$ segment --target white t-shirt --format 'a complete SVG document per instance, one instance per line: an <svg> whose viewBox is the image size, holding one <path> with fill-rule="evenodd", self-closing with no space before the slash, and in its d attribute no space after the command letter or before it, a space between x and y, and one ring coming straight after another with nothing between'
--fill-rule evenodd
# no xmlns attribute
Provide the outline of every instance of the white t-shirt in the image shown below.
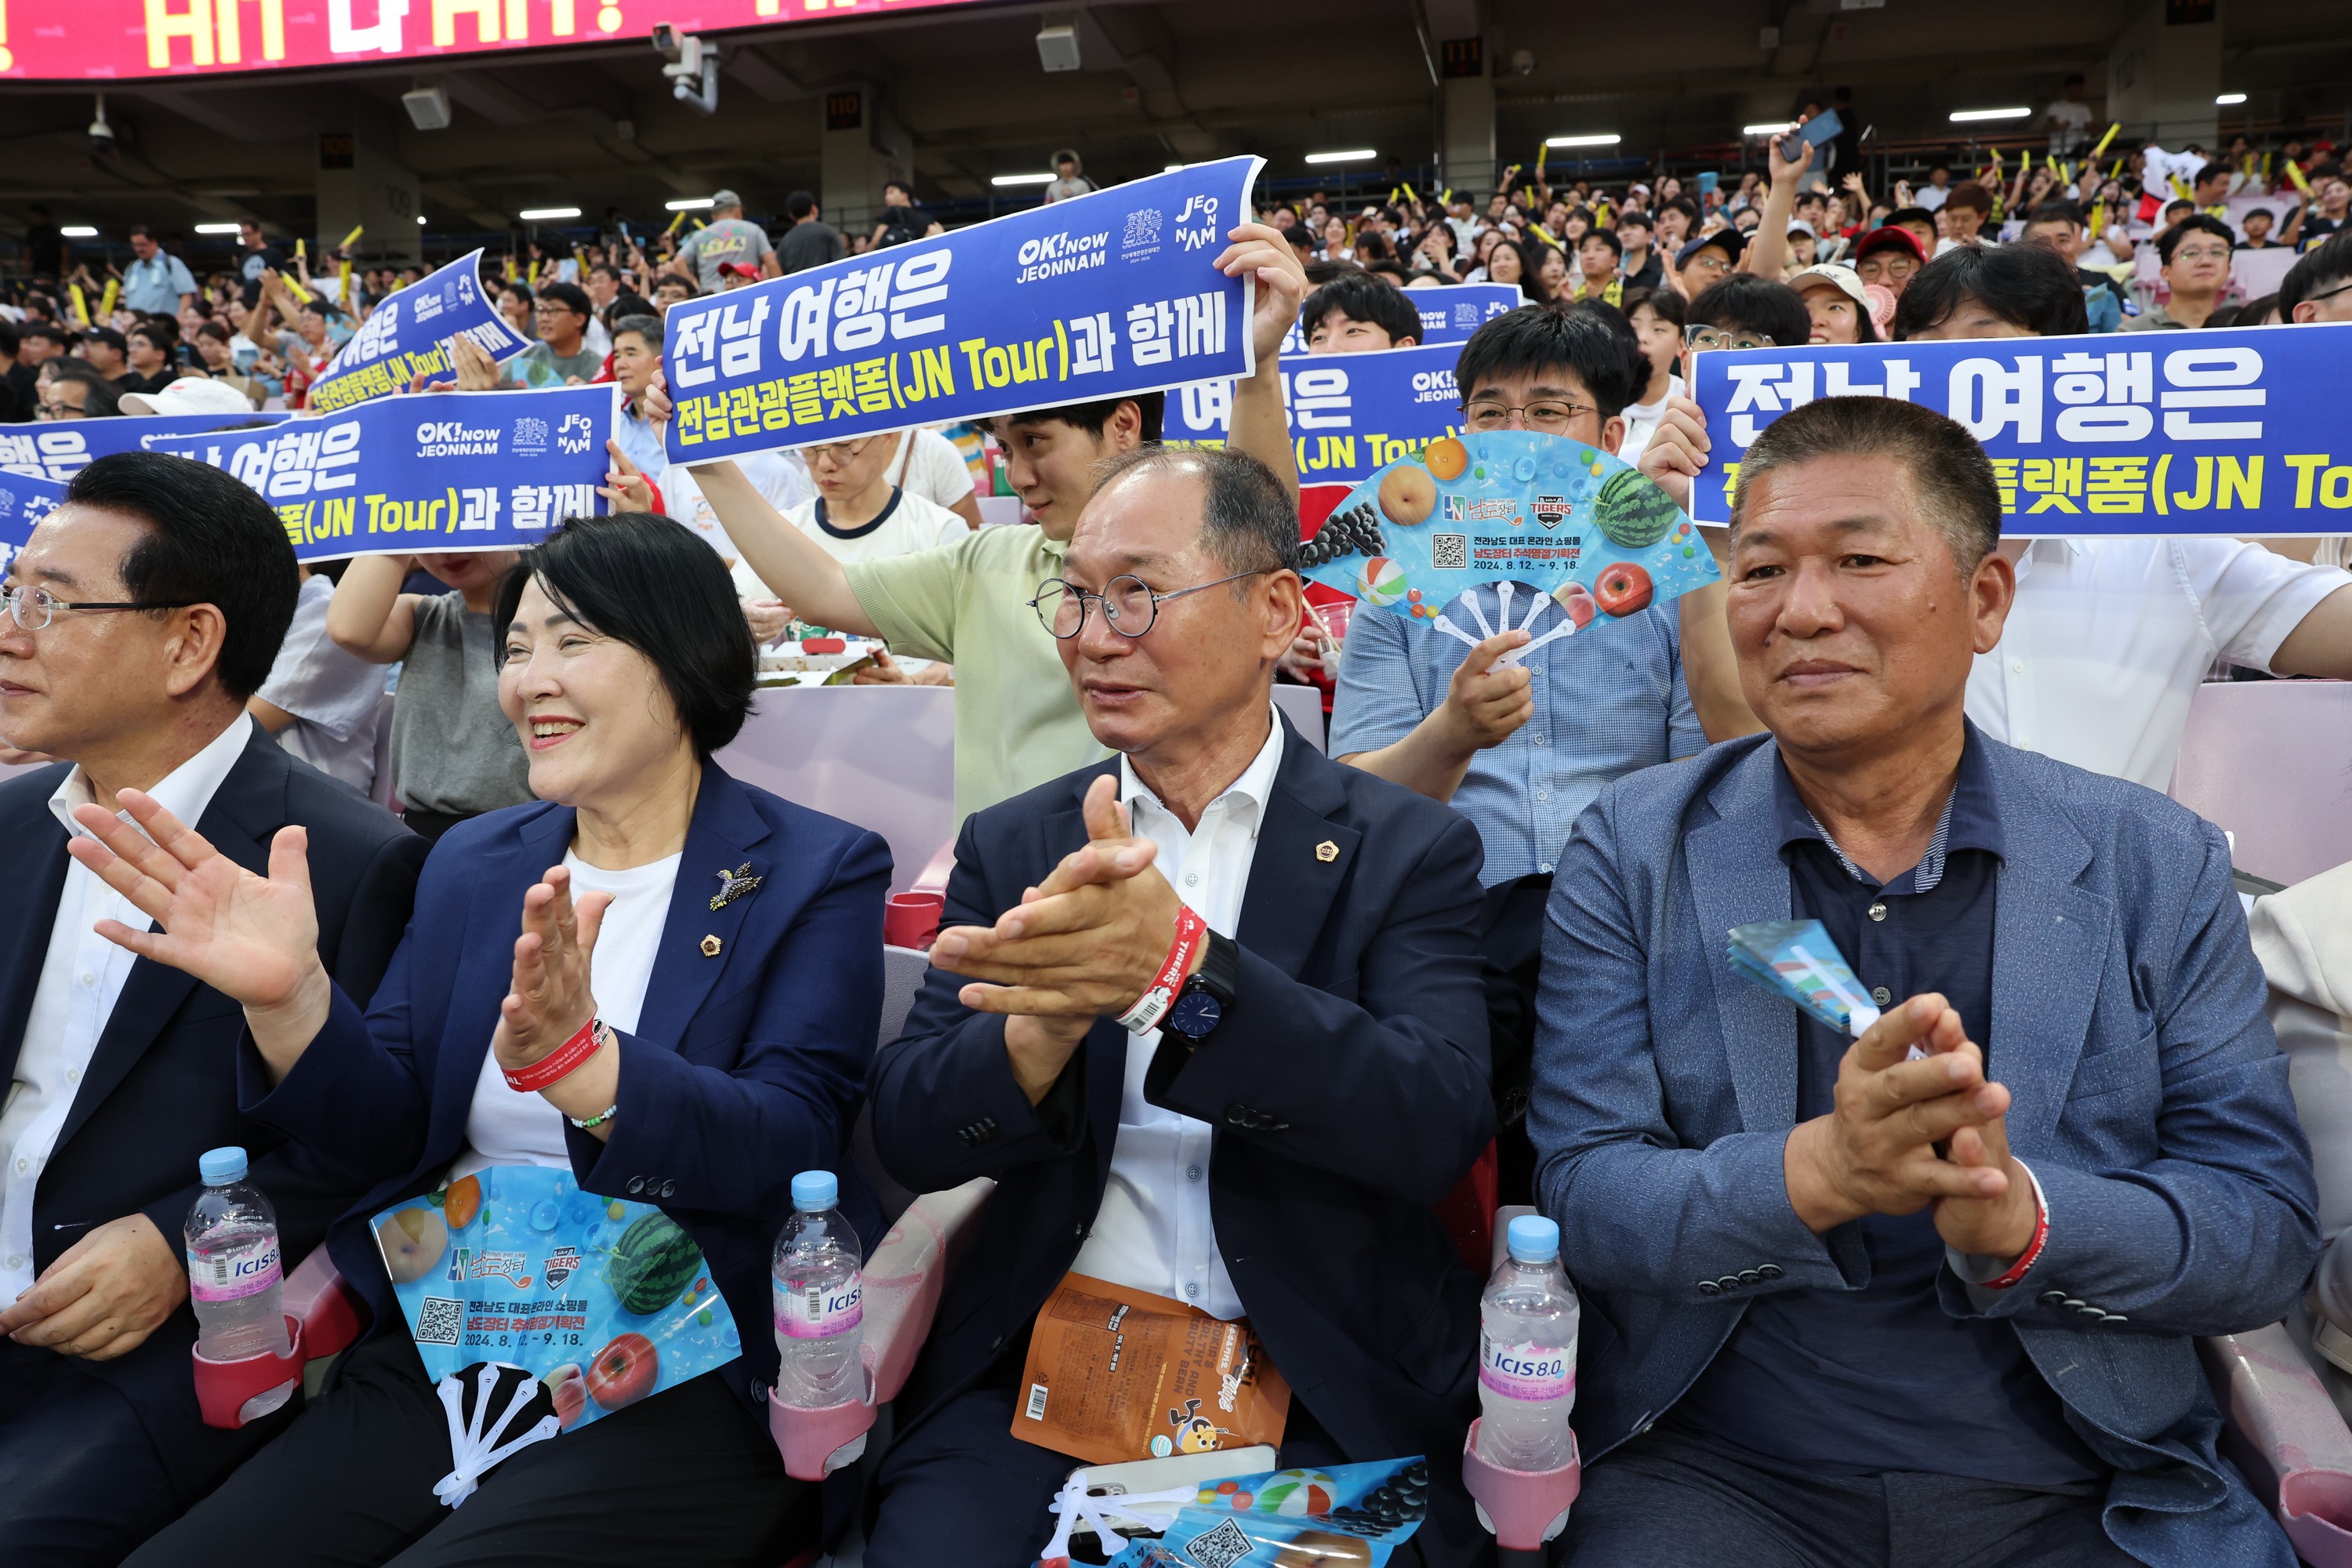
<svg viewBox="0 0 2352 1568"><path fill-rule="evenodd" d="M1630 466L1636 463L1655 430L1670 398L1685 395L1685 384L1678 375L1670 374L1667 394L1653 405L1629 405L1621 412L1625 426L1625 435L1616 456Z"/></svg>
<svg viewBox="0 0 2352 1568"><path fill-rule="evenodd" d="M711 544L732 571L740 568L740 555L686 465L674 464L665 468L657 479L667 514L693 529ZM732 460L773 509L786 514L813 496L813 486L798 454L785 449L750 454ZM770 597L763 588L751 597ZM743 576L738 570L739 585Z"/></svg>
<svg viewBox="0 0 2352 1568"><path fill-rule="evenodd" d="M971 536L971 531L963 518L909 490L898 489L877 517L856 529L842 530L820 515L822 498L813 498L786 510L786 519L843 563L876 560L923 551L958 542Z"/></svg>
<svg viewBox="0 0 2352 1568"><path fill-rule="evenodd" d="M953 443L937 430L925 428L908 432L887 469L892 481L908 493L947 509L972 497L975 490L972 473Z"/></svg>
<svg viewBox="0 0 2352 1568"><path fill-rule="evenodd" d="M616 871L590 866L568 850L562 864L571 870L574 900L595 891L615 896L603 919L591 964L591 984L601 1018L613 1030L627 1033L636 1029L683 852L644 866ZM539 1092L518 1092L508 1086L494 1052L486 1051L466 1123L466 1147L450 1172L452 1181L494 1163L568 1167L563 1115Z"/></svg>
<svg viewBox="0 0 2352 1568"><path fill-rule="evenodd" d="M2017 563L2018 591L1998 647L1975 659L1967 689L1966 712L1990 738L2161 791L2169 787L2192 697L2217 658L2263 669L2305 615L2352 579L2337 568L2300 563L2252 543L2220 537L2037 540Z"/></svg>
<svg viewBox="0 0 2352 1568"><path fill-rule="evenodd" d="M1950 187L1940 188L1929 184L1916 189L1914 193L1914 204L1923 209L1932 213L1941 208L1949 196Z"/></svg>
<svg viewBox="0 0 2352 1568"><path fill-rule="evenodd" d="M2050 126L2049 151L2054 154L2063 154L2083 139L2082 133L2091 122L2092 112L2088 104L2061 100L2051 103L2043 112Z"/></svg>

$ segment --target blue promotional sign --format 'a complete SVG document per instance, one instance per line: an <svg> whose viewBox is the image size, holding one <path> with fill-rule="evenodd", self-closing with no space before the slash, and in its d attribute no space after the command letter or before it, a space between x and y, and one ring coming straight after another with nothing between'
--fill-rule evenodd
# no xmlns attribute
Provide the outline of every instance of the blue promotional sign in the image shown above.
<svg viewBox="0 0 2352 1568"><path fill-rule="evenodd" d="M670 460L688 463L1150 390L1252 372L1251 280L1227 278L1213 265L1249 211L1248 194L1263 160L1243 156L1176 171L671 308L666 318L664 370L676 409L665 437Z"/></svg>
<svg viewBox="0 0 2352 1568"><path fill-rule="evenodd" d="M1419 451L1433 438L1455 433L1461 411L1454 368L1461 345L1446 344L1370 353L1282 357L1281 371L1286 412L1302 483L1356 483L1397 458ZM1174 388L1168 394L1163 437L1173 445L1223 446L1229 434L1233 382L1221 380Z"/></svg>
<svg viewBox="0 0 2352 1568"><path fill-rule="evenodd" d="M441 552L529 547L569 518L596 512L618 390L610 384L543 390L439 394L367 403L334 415L256 430L152 440L151 449L177 453L222 468L259 491L279 515L300 559L314 560L386 552Z"/></svg>
<svg viewBox="0 0 2352 1568"><path fill-rule="evenodd" d="M1488 320L1529 303L1516 284L1464 284L1403 290L1405 299L1417 309L1421 321L1418 346L1465 342ZM1309 347L1301 324L1295 322L1282 350L1285 356L1307 354Z"/></svg>
<svg viewBox="0 0 2352 1568"><path fill-rule="evenodd" d="M121 451L145 449L151 437L199 434L262 423L278 424L294 416L289 413L277 411L247 415L217 414L102 417L16 426L0 426L0 472L65 480L95 458Z"/></svg>
<svg viewBox="0 0 2352 1568"><path fill-rule="evenodd" d="M562 1428L574 1428L739 1358L739 1331L692 1236L656 1206L581 1192L569 1168L494 1164L428 1195L384 1210L371 1223L396 1298L429 1379L436 1381L484 1360L520 1366L546 1383Z"/></svg>
<svg viewBox="0 0 2352 1568"><path fill-rule="evenodd" d="M58 480L10 471L0 471L0 572L5 572L27 542L35 526L62 500L65 486Z"/></svg>
<svg viewBox="0 0 2352 1568"><path fill-rule="evenodd" d="M1421 452L1397 458L1351 492L1303 550L1304 576L1472 646L1513 626L1531 630L1548 601L1564 612L1555 625L1507 658L1517 660L1548 641L1640 612L1719 580L1719 570L1686 517L1654 483L1615 458L1568 437L1527 431L1496 431L1433 440ZM1513 620L1509 584L1533 590L1524 619ZM1489 622L1480 587L1497 587L1502 625Z"/></svg>
<svg viewBox="0 0 2352 1568"><path fill-rule="evenodd" d="M2352 403L2352 324L2305 324L2196 331L1726 351L1696 355L1694 395L1706 416L1712 447L1709 467L1693 490L1693 513L1701 522L1727 522L1740 456L1771 418L1820 395L1887 395L1933 407L1970 428L1991 458L2000 488L2006 533L2015 536L2312 533L2352 531L2352 441L2343 414Z"/></svg>
<svg viewBox="0 0 2352 1568"><path fill-rule="evenodd" d="M312 413L330 413L408 389L416 375L455 375L446 341L459 334L474 339L499 363L523 352L530 344L496 310L495 296L484 289L479 275L481 250L478 249L388 297L373 309L310 389L308 405Z"/></svg>

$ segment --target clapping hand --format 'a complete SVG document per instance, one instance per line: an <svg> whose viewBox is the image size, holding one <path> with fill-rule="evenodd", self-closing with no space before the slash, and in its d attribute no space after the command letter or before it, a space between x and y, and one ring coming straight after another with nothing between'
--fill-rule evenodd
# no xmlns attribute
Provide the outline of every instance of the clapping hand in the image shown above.
<svg viewBox="0 0 2352 1568"><path fill-rule="evenodd" d="M331 986L317 951L318 930L307 863L307 829L296 825L279 828L271 842L268 878L243 869L142 791L125 789L118 796L132 823L89 803L74 807L75 821L95 837L69 838L68 853L156 923L154 931L137 931L113 919L99 921L96 933L142 957L180 969L242 1004L257 1047L276 1077L283 1077L326 1021Z"/></svg>
<svg viewBox="0 0 2352 1568"><path fill-rule="evenodd" d="M551 867L524 897L520 934L514 944L509 993L502 1002L490 1048L501 1070L518 1073L552 1054L598 1015L591 983L593 955L603 919L613 900L609 893L589 893L573 905L569 868ZM614 1101L618 1081L617 1052L601 1047L592 1058L540 1092L566 1115L584 1120L595 1116Z"/></svg>
<svg viewBox="0 0 2352 1568"><path fill-rule="evenodd" d="M1124 1013L1150 987L1172 944L1181 900L1155 866L1156 844L1133 833L1114 777L1103 776L1089 787L1083 811L1089 839L991 927L958 926L941 932L930 952L932 964L977 982L962 987L958 997L969 1008L1010 1016L1004 1035L1015 1078L1034 1103L1044 1098L1097 1018Z"/></svg>

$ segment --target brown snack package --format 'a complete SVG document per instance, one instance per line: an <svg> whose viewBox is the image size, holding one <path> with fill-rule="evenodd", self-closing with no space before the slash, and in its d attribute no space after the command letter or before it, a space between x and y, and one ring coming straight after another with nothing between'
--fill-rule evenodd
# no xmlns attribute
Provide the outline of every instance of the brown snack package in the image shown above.
<svg viewBox="0 0 2352 1568"><path fill-rule="evenodd" d="M1181 1302L1072 1272L1065 1277L1034 1321L1011 1431L1016 1437L1090 1463L1103 1464L1258 1444L1280 1445L1291 1393L1244 1319L1226 1323Z"/></svg>

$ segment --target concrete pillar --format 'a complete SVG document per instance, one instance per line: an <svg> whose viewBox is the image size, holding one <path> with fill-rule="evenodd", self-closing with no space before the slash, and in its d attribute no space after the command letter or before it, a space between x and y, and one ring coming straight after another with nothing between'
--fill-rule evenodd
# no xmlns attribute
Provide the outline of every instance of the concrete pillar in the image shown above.
<svg viewBox="0 0 2352 1568"><path fill-rule="evenodd" d="M1424 11L1429 38L1438 60L1441 77L1437 97L1438 155L1442 187L1470 191L1483 199L1489 193L1496 175L1496 108L1491 47L1495 40L1486 36L1483 5L1477 0L1426 0Z"/></svg>
<svg viewBox="0 0 2352 1568"><path fill-rule="evenodd" d="M882 186L887 180L912 178L912 138L890 113L877 88L860 81L827 89L819 98L821 147L819 204L824 217L846 235L870 230L882 209Z"/></svg>
<svg viewBox="0 0 2352 1568"><path fill-rule="evenodd" d="M2108 118L2124 125L2123 136L2154 141L2171 152L2193 142L2213 152L2220 142L2215 97L2222 89L2222 12L2227 0L2131 0L2127 19L2111 52L2108 71Z"/></svg>
<svg viewBox="0 0 2352 1568"><path fill-rule="evenodd" d="M393 128L379 105L354 104L347 130L323 131L318 138L313 255L321 247L340 242L355 226L364 226L365 234L354 247L355 259L375 264L421 265L421 186L416 175L397 163Z"/></svg>

